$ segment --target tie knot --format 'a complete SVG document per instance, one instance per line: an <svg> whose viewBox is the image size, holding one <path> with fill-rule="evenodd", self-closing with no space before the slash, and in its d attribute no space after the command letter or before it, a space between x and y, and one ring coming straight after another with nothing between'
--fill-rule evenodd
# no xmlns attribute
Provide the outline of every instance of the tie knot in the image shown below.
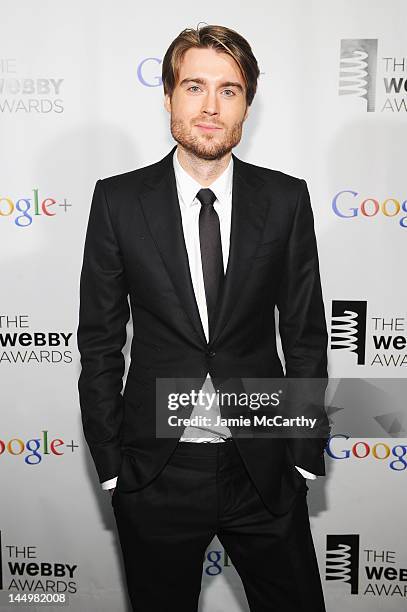
<svg viewBox="0 0 407 612"><path fill-rule="evenodd" d="M216 196L212 190L208 188L202 188L196 195L197 199L201 202L201 205L206 205L204 206L213 205L216 199Z"/></svg>

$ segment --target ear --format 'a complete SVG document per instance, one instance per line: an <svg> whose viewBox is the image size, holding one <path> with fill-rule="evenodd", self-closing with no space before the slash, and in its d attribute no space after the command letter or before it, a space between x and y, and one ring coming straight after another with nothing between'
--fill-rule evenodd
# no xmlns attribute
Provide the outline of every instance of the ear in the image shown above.
<svg viewBox="0 0 407 612"><path fill-rule="evenodd" d="M165 94L164 99L164 106L166 110L170 113L171 111L171 100L169 95L167 94Z"/></svg>
<svg viewBox="0 0 407 612"><path fill-rule="evenodd" d="M250 108L249 104L246 109L245 114L243 120L244 121L245 121L249 114Z"/></svg>

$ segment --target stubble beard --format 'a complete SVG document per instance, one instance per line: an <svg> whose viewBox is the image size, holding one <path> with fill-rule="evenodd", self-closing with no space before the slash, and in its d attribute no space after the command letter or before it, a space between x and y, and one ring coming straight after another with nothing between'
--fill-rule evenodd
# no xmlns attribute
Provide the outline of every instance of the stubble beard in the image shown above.
<svg viewBox="0 0 407 612"><path fill-rule="evenodd" d="M217 139L216 134L202 132L201 136L194 136L190 128L181 120L177 120L171 114L171 133L174 139L177 142L188 151L200 159L211 160L220 159L231 151L241 140L243 121L238 122L230 129L222 131L222 139Z"/></svg>

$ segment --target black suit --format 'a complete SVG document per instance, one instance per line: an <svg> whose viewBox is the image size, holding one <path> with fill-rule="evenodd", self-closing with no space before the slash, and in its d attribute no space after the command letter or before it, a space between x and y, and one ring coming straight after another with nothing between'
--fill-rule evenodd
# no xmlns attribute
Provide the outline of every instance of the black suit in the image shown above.
<svg viewBox="0 0 407 612"><path fill-rule="evenodd" d="M235 384L241 377L265 378L284 377L283 368L277 353L274 314L275 304L279 311L279 327L286 364L286 377L327 379L327 335L311 206L305 181L283 173L245 163L234 156L230 250L223 293L211 342L206 341L195 299L184 240L172 160L174 149L161 160L144 168L98 181L95 188L87 231L81 280L81 298L78 342L82 364L79 386L84 431L101 482L119 475L116 490L123 493L141 490L154 480L167 463L178 443L177 438L155 438L155 377L194 379L198 390L209 372L216 388ZM269 510L278 516L286 513L300 493L306 492L305 479L295 470L294 464L318 475L324 475L323 445L319 439L247 438L235 437L235 444L251 479ZM127 296L130 302L134 333L131 348L131 363L123 395L121 394L124 360L121 350L126 340L126 325L130 313Z"/></svg>

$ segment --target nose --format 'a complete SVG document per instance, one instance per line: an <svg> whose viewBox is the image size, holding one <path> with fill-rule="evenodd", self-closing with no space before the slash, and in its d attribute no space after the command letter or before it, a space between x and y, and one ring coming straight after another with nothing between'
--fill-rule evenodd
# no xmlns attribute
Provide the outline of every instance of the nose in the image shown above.
<svg viewBox="0 0 407 612"><path fill-rule="evenodd" d="M203 100L203 105L202 112L206 115L210 116L218 114L219 111L218 106L218 102L217 97L215 91L208 91L206 95Z"/></svg>

